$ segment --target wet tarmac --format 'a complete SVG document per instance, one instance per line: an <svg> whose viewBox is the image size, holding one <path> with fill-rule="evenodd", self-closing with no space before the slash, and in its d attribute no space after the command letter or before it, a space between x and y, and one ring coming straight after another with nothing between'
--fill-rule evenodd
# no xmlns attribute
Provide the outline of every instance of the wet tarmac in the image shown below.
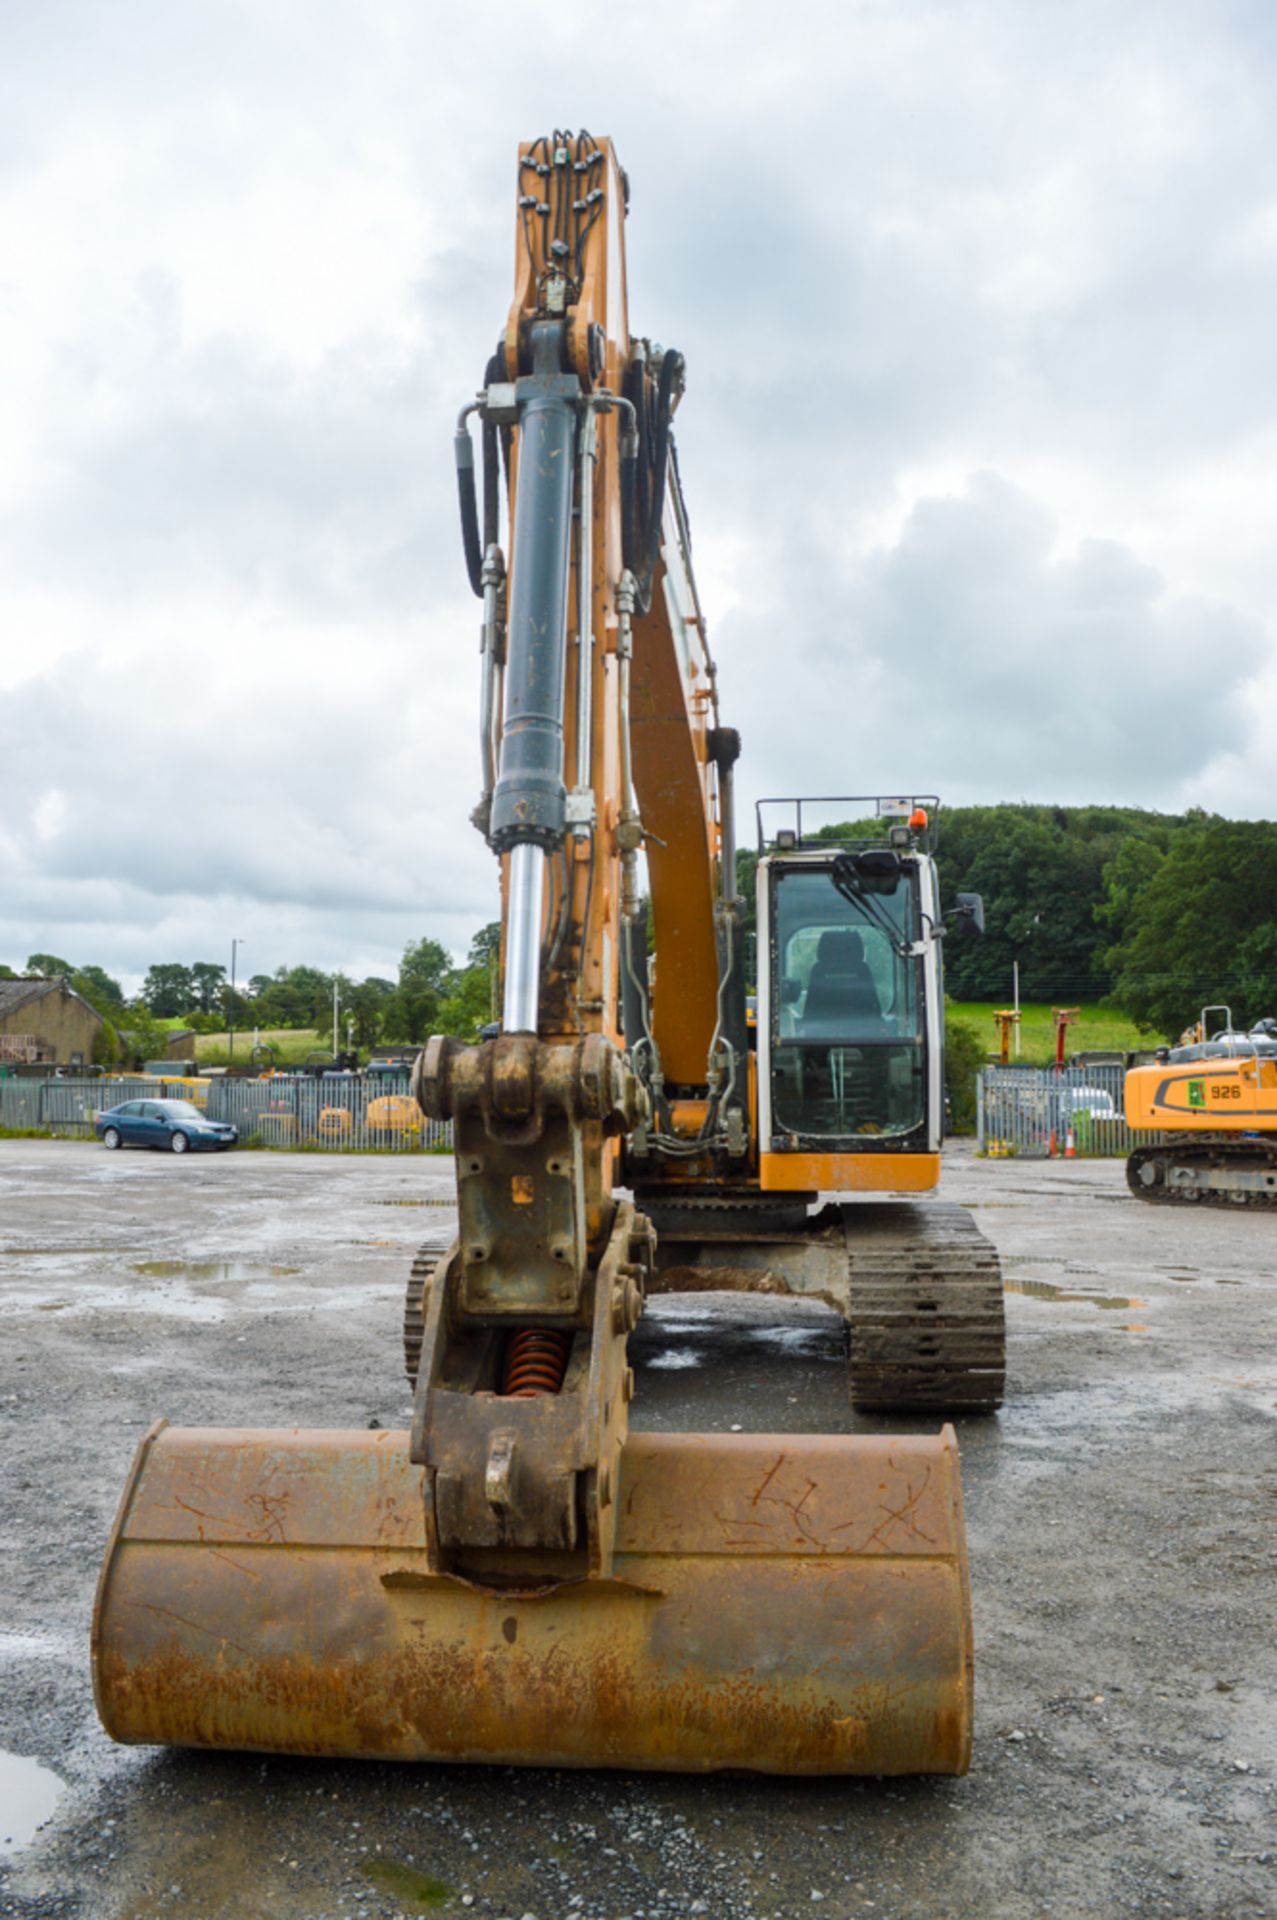
<svg viewBox="0 0 1277 1920"><path fill-rule="evenodd" d="M1277 1506L1277 1218L1143 1207L1125 1194L1120 1163L981 1163L960 1148L947 1163L943 1195L968 1203L1004 1257L1011 1341L1008 1405L996 1419L958 1421L972 1558L979 1660L975 1764L967 1779L873 1782L402 1767L114 1748L96 1725L87 1672L87 1630L98 1561L134 1444L159 1414L185 1424L401 1426L409 1413L397 1342L403 1282L415 1246L450 1232L451 1166L445 1161L256 1154L174 1160L62 1142L0 1141L0 1859L0 1915L29 1920L337 1920L337 1916L445 1913L495 1920L677 1920L693 1914L768 1920L818 1914L845 1920L1036 1920L1039 1914L1237 1920L1277 1914L1277 1586L1273 1545ZM842 1327L821 1306L693 1295L657 1301L635 1335L636 1425L746 1431L867 1430L847 1406Z"/></svg>

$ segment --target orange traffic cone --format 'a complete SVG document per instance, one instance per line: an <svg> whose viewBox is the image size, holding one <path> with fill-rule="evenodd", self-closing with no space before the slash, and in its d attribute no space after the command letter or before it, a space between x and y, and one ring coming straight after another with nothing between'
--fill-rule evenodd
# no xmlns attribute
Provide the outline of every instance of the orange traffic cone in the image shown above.
<svg viewBox="0 0 1277 1920"><path fill-rule="evenodd" d="M1057 1153L1057 1136L1056 1129L1053 1127L1050 1132L1048 1151L1050 1157L1056 1157Z"/></svg>
<svg viewBox="0 0 1277 1920"><path fill-rule="evenodd" d="M1067 1131L1066 1137L1065 1158L1077 1158L1074 1134L1071 1124Z"/></svg>

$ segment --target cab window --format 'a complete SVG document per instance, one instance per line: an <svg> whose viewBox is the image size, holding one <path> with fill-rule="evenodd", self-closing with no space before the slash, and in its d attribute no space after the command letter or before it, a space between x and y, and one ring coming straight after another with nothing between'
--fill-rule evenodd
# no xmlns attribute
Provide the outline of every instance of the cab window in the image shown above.
<svg viewBox="0 0 1277 1920"><path fill-rule="evenodd" d="M919 959L909 951L917 939L919 922L915 872L905 867L855 886L836 886L831 867L774 871L772 942L772 1092L773 1148L799 1140L832 1143L857 1137L905 1134L924 1120L925 1060Z"/></svg>

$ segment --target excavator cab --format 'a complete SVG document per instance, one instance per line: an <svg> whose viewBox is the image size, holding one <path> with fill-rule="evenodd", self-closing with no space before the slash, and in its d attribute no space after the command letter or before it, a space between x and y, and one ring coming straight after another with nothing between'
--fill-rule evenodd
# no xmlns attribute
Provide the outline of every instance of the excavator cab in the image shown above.
<svg viewBox="0 0 1277 1920"><path fill-rule="evenodd" d="M760 858L757 877L759 1019L758 1036L758 1130L761 1185L764 1191L921 1190L936 1184L943 1108L942 1069L943 1032L938 889L933 859L912 829L897 825L865 841L799 845L795 830Z"/></svg>

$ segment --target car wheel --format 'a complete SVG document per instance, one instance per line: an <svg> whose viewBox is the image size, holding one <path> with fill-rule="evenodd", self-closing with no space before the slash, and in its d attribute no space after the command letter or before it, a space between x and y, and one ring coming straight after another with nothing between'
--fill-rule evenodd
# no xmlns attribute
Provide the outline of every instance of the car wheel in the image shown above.
<svg viewBox="0 0 1277 1920"><path fill-rule="evenodd" d="M121 1136L118 1130L113 1127L108 1127L104 1132L102 1137L104 1146L108 1149L115 1150L121 1146Z"/></svg>
<svg viewBox="0 0 1277 1920"><path fill-rule="evenodd" d="M188 1136L179 1130L173 1133L170 1143L171 1151L175 1154L183 1154L188 1150L190 1143Z"/></svg>

